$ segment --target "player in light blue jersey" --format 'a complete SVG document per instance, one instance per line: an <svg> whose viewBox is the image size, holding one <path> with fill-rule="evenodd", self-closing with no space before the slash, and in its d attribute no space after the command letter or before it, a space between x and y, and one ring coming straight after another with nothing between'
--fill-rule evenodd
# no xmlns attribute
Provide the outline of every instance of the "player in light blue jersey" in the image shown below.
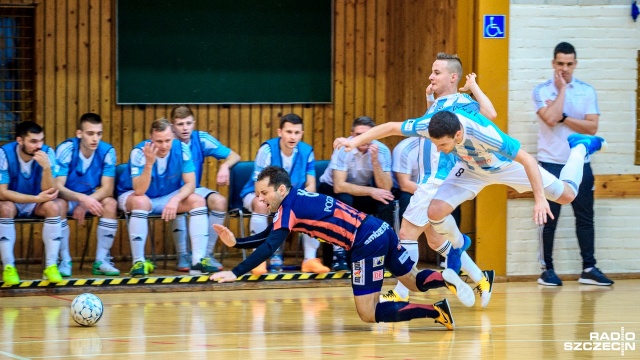
<svg viewBox="0 0 640 360"><path fill-rule="evenodd" d="M413 184L409 183L409 187L414 190L409 206L403 216L400 234L401 243L408 251L416 263L418 258L418 239L421 233L425 233L429 246L440 254L448 258L448 254L451 250L451 243L434 231L430 225L427 215L428 208L437 190L452 169L456 162L454 155L439 152L429 139L422 137L412 137L403 141L419 141L417 148L418 154L406 159L405 162L414 163L420 167L420 178ZM474 73L467 75L465 86L460 91L470 90L479 101L475 101L466 94L458 93L458 84L462 74L462 64L457 56L443 53L439 53L433 64L430 78L430 84L427 88L427 101L430 106L425 115L431 115L439 111L457 106L463 106L477 110L493 118L497 115L491 102L482 91L476 82ZM494 274L492 270L483 272L466 253L462 251L461 258L461 266L473 281L477 284L475 288L481 297L481 303L483 308L488 305L491 295ZM409 291L405 286L399 283L396 287L381 296L381 301L408 301ZM437 100L430 98L433 94L437 95Z"/></svg>
<svg viewBox="0 0 640 360"><path fill-rule="evenodd" d="M189 146L196 171L196 188L195 193L203 197L206 201L209 213L208 218L209 229L214 224L223 224L228 206L226 198L217 192L206 187L202 186L202 177L206 156L219 160L226 160L219 165L216 181L219 186L228 186L229 182L230 170L241 158L237 153L225 146L207 132L194 130L196 122L192 110L186 106L179 106L172 109L171 114L172 129L177 139ZM178 216L172 223L172 228L177 254L177 271L189 271L191 263L191 258L188 253L187 248L186 216ZM217 233L209 230L209 235L205 258L213 266L220 269L224 266L214 258L214 250L218 237Z"/></svg>
<svg viewBox="0 0 640 360"><path fill-rule="evenodd" d="M451 214L454 208L463 202L472 199L486 186L493 184L505 184L520 192L533 191L534 197L533 219L539 226L546 222L548 216L553 218L547 199L563 204L569 203L575 198L581 181L584 157L606 148L606 142L601 137L578 134L571 135L568 140L571 151L570 157L562 171L559 179L540 167L534 158L520 147L520 142L504 133L492 122L481 114L466 107L452 107L454 108L403 122L392 122L380 125L359 137L351 139L338 138L333 145L350 149L374 139L393 135L422 136L430 138L441 152L456 154L459 160L438 190L428 209L428 218L434 229L452 243L454 249L447 258L448 266L455 270L460 268L459 256L463 247L467 247L470 240L461 234Z"/></svg>
<svg viewBox="0 0 640 360"><path fill-rule="evenodd" d="M130 276L145 276L154 270L154 265L145 260L144 251L148 230L148 213L161 214L162 220L169 221L174 220L179 213L189 212L189 234L191 239L192 253L190 275L200 275L218 270L205 260L206 247L208 235L206 202L202 197L194 193L196 186L195 170L188 145L182 143L174 137L170 122L165 118L155 120L151 125L150 139L137 144L131 151L128 165L129 169L118 178L118 205L120 209L131 213L128 228L133 261L133 266L130 272Z"/></svg>
<svg viewBox="0 0 640 360"><path fill-rule="evenodd" d="M255 183L257 175L267 166L274 165L284 168L289 175L295 187L303 188L308 191L316 192L315 156L312 146L302 141L304 133L304 126L302 118L298 114L289 113L281 117L278 130L278 137L267 140L258 149L254 163L254 170L252 178L248 180L240 193L245 208L252 212L250 223L250 233L258 233L267 228L269 211L267 205L260 201L255 192ZM305 234L301 234L304 251L304 258L301 268L301 272L326 273L330 271L317 257L317 250L319 246L319 241ZM251 274L260 275L267 272L266 261L253 269ZM269 261L276 265L282 262L281 249ZM272 271L278 271L277 266L272 266Z"/></svg>
<svg viewBox="0 0 640 360"><path fill-rule="evenodd" d="M61 218L67 214L67 202L62 199L58 198L59 191L56 187L54 178L57 174L55 154L53 149L44 144L44 135L42 127L31 121L26 121L18 124L16 128L16 141L3 145L0 150L0 254L3 266L3 285L17 285L21 282L15 266L14 248L16 240L15 217L30 217L34 215L44 217L44 222L42 234L45 250L45 266L43 277L53 284L63 281L57 266L58 255L62 239Z"/></svg>
<svg viewBox="0 0 640 360"><path fill-rule="evenodd" d="M57 146L56 155L59 167L58 177L56 179L60 197L67 200L69 205L68 213L82 225L87 213L98 217L96 256L92 271L94 275L118 276L120 272L113 264L108 256L114 241L118 226L117 215L117 203L114 197L114 193L116 169L116 152L113 146L101 140L103 136L103 125L100 115L93 113L85 113L80 117L76 132L76 137L68 139ZM63 277L69 277L72 273L72 265L68 241L62 241L60 249L61 261L58 266L60 272ZM68 239L70 231L64 218L62 226L64 238Z"/></svg>

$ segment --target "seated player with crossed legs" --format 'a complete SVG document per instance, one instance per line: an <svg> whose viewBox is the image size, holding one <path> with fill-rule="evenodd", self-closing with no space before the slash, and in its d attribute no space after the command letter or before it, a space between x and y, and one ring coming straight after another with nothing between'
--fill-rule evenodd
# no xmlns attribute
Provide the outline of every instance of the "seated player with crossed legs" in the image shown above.
<svg viewBox="0 0 640 360"><path fill-rule="evenodd" d="M272 255L291 231L303 232L343 248L351 255L352 285L357 312L362 320L369 323L407 321L418 318L432 318L452 331L454 323L448 303L446 299L432 305L412 304L405 302L378 302L386 267L411 290L424 292L434 288L446 287L454 293L465 306L473 306L475 299L472 289L461 280L453 270L447 269L442 273L430 270L418 271L404 248L400 244L396 235L386 222L361 212L331 197L293 188L286 170L276 166L268 166L258 174L255 186L256 194L260 201L266 204L271 212L275 212L273 224L264 231L246 238L236 239L232 232L224 226L214 225L214 229L225 244L239 248L257 248L252 254L232 270L213 274L209 279L220 282L232 282Z"/></svg>

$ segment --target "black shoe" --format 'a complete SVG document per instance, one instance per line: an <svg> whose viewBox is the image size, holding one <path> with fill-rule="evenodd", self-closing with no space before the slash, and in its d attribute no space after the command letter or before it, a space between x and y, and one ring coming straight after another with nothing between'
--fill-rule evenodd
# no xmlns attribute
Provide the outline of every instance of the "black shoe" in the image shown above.
<svg viewBox="0 0 640 360"><path fill-rule="evenodd" d="M553 269L548 269L543 272L538 280L537 279L538 284L548 286L562 286L562 282L558 276L556 274Z"/></svg>
<svg viewBox="0 0 640 360"><path fill-rule="evenodd" d="M614 281L607 278L598 268L594 267L589 271L583 271L578 281L583 284L593 285L606 286L614 285Z"/></svg>

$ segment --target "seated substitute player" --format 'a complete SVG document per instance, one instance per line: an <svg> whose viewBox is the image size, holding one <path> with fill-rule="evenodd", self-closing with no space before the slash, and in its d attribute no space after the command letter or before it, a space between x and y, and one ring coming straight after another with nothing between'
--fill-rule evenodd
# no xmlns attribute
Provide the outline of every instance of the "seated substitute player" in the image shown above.
<svg viewBox="0 0 640 360"><path fill-rule="evenodd" d="M273 223L265 232L237 240L228 228L218 225L213 226L225 244L241 248L258 246L251 255L232 270L213 274L209 279L221 282L231 282L270 256L282 243L291 231L303 232L344 248L351 255L352 285L357 312L365 323L406 321L417 318L431 318L451 330L455 326L446 299L431 305L411 304L404 302L378 302L386 267L402 282L412 290L425 292L430 289L447 286L465 306L472 306L475 300L473 292L450 268L441 273L430 270L418 271L388 223L359 211L331 197L298 189L292 188L288 174L281 167L269 166L258 175L256 185L256 194L275 214Z"/></svg>
<svg viewBox="0 0 640 360"><path fill-rule="evenodd" d="M420 180L417 184L409 181L406 174L397 174L408 190L415 189L409 205L403 216L399 237L402 244L417 263L418 247L417 240L421 233L425 233L429 246L440 254L448 258L452 244L432 229L427 218L427 211L433 196L456 162L454 155L441 153L429 140L423 137L411 137L400 142L419 143L413 147L418 154L407 153L400 163L405 163L407 169L413 163L420 167ZM431 83L426 90L429 107L425 115L463 105L493 119L497 114L491 102L475 81L476 75L472 73L467 75L465 86L458 90L463 91L470 90L478 101L474 101L469 95L457 92L459 80L462 75L462 65L458 56L439 53L434 61L429 79ZM475 288L480 295L482 307L486 307L490 301L493 281L495 274L492 270L483 272L463 250L460 257L461 267L477 285ZM396 288L381 296L381 301L408 301L409 290L399 282ZM435 93L437 101L432 98Z"/></svg>
<svg viewBox="0 0 640 360"><path fill-rule="evenodd" d="M338 138L334 143L334 147L344 147L348 150L374 139L393 135L422 136L430 138L440 152L455 154L459 160L437 191L428 209L428 218L434 229L452 243L452 247L459 250L450 252L447 260L448 266L459 272L461 249L467 247L470 240L461 234L451 214L454 208L463 202L472 199L486 186L493 184L503 184L511 187L520 192L533 191L534 197L533 219L537 225L545 224L548 216L553 218L547 199L563 204L569 203L575 198L582 178L583 162L585 156L606 149L606 141L601 137L579 134L573 134L568 138L571 154L558 179L538 165L535 159L520 147L520 142L501 131L495 124L479 113L463 107L455 107L450 111L441 111L418 118L400 122L385 123L353 139Z"/></svg>
<svg viewBox="0 0 640 360"><path fill-rule="evenodd" d="M16 285L21 282L15 265L14 248L16 239L15 222L15 217L29 217L34 215L44 217L42 236L45 250L45 268L42 276L53 284L63 281L57 266L57 262L60 244L63 240L61 224L61 219L67 212L67 202L58 198L59 192L55 185L56 167L56 161L53 149L44 144L44 135L42 127L31 121L23 121L16 126L16 141L3 145L0 149L0 254L3 266L3 279L4 285Z"/></svg>
<svg viewBox="0 0 640 360"><path fill-rule="evenodd" d="M206 188L201 185L205 157L210 157L220 160L225 160L219 167L217 177L217 184L223 186L229 185L230 169L241 159L238 154L222 144L215 138L207 132L194 130L196 121L190 108L186 106L179 106L172 109L171 114L172 127L176 137L182 142L188 145L191 151L193 163L196 169L196 188L195 193L205 198L209 212L208 219L209 229L212 224L223 224L227 210L227 199L216 191ZM190 271L191 259L187 251L186 215L179 215L172 223L172 227L177 254L177 271ZM215 259L214 251L218 236L216 232L210 230L206 251L206 257L212 266L222 270L222 264Z"/></svg>
<svg viewBox="0 0 640 360"><path fill-rule="evenodd" d="M154 265L145 259L144 251L148 230L148 213L161 214L162 220L169 221L175 219L178 213L189 212L189 234L191 239L192 253L190 275L199 275L212 272L216 270L206 259L205 254L208 235L207 230L207 210L205 200L195 193L195 170L188 145L175 139L170 122L162 117L151 124L150 139L137 144L131 151L128 164L129 168L118 180L118 205L120 209L131 214L128 229L134 267L130 271L130 276L145 276L154 270Z"/></svg>
<svg viewBox="0 0 640 360"><path fill-rule="evenodd" d="M278 132L278 137L268 140L261 145L257 152L254 167L254 173L242 190L240 195L243 200L243 206L252 212L250 223L250 230L252 234L262 232L268 225L269 208L259 200L255 193L255 183L257 174L268 165L282 166L289 174L292 182L296 188L300 187L310 192L316 192L315 158L312 146L301 141L304 133L303 126L303 121L297 114L287 114L281 117ZM330 271L316 256L319 245L319 241L303 233L304 260L301 267L301 272L326 273ZM253 275L259 275L267 273L266 261L251 271Z"/></svg>
<svg viewBox="0 0 640 360"><path fill-rule="evenodd" d="M347 152L341 149L337 149L332 153L331 160L327 168L320 178L319 193L331 196L350 206L368 214L373 214L390 225L394 226L394 207L392 203L395 197L392 192L393 181L391 174L392 157L389 148L384 144L378 141L373 141L362 145L352 151ZM369 130L376 125L374 120L367 116L359 116L352 122L351 131L351 137L356 136ZM349 270L347 259L344 249L334 245L332 270L337 271Z"/></svg>
<svg viewBox="0 0 640 360"><path fill-rule="evenodd" d="M96 113L85 113L80 117L76 132L76 137L66 140L56 147L56 155L59 167L58 175L56 179L60 198L68 200L68 213L82 225L87 213L100 217L97 229L97 237L96 256L92 271L94 275L118 276L120 272L111 262L108 257L112 246L118 226L117 215L117 201L113 198L115 182L116 152L112 145L102 141L103 131L102 118ZM68 243L62 242L60 250L61 261L58 267L62 277L72 276L72 265Z"/></svg>

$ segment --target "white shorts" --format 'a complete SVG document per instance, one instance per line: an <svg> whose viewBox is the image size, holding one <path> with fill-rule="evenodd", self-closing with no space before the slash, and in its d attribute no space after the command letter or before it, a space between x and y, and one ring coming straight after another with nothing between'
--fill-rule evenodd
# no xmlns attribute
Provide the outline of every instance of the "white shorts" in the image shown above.
<svg viewBox="0 0 640 360"><path fill-rule="evenodd" d="M509 186L520 193L532 190L530 182L523 165L515 161L494 173L482 171L475 171L471 170L463 163L458 162L450 172L448 176L435 194L434 199L442 200L455 208L465 201L475 198L484 187L495 184L500 184ZM542 179L542 184L545 189L559 179L538 165ZM546 194L550 200L555 200L550 195Z"/></svg>
<svg viewBox="0 0 640 360"><path fill-rule="evenodd" d="M206 200L208 195L219 192L212 190L205 187L197 187L194 193L200 196Z"/></svg>
<svg viewBox="0 0 640 360"><path fill-rule="evenodd" d="M251 192L246 195L245 196L242 200L243 203L243 207L247 210L251 212L253 212L252 205L252 203L256 196L255 192Z"/></svg>
<svg viewBox="0 0 640 360"><path fill-rule="evenodd" d="M17 216L15 217L32 217L34 214L35 209L37 205L37 203L13 203L16 207L17 211Z"/></svg>
<svg viewBox="0 0 640 360"><path fill-rule="evenodd" d="M417 189L412 196L408 205L403 215L404 219L417 226L422 227L428 224L429 222L427 211L431 201L434 197L440 185L432 183L428 183L424 184L419 184Z"/></svg>
<svg viewBox="0 0 640 360"><path fill-rule="evenodd" d="M170 199L177 194L180 190L179 189L167 195L159 197L154 198L150 198L151 204L151 210L149 214L161 214L164 208ZM118 208L124 212L128 212L126 208L126 202L129 196L133 194L134 190L130 190L118 196Z"/></svg>

